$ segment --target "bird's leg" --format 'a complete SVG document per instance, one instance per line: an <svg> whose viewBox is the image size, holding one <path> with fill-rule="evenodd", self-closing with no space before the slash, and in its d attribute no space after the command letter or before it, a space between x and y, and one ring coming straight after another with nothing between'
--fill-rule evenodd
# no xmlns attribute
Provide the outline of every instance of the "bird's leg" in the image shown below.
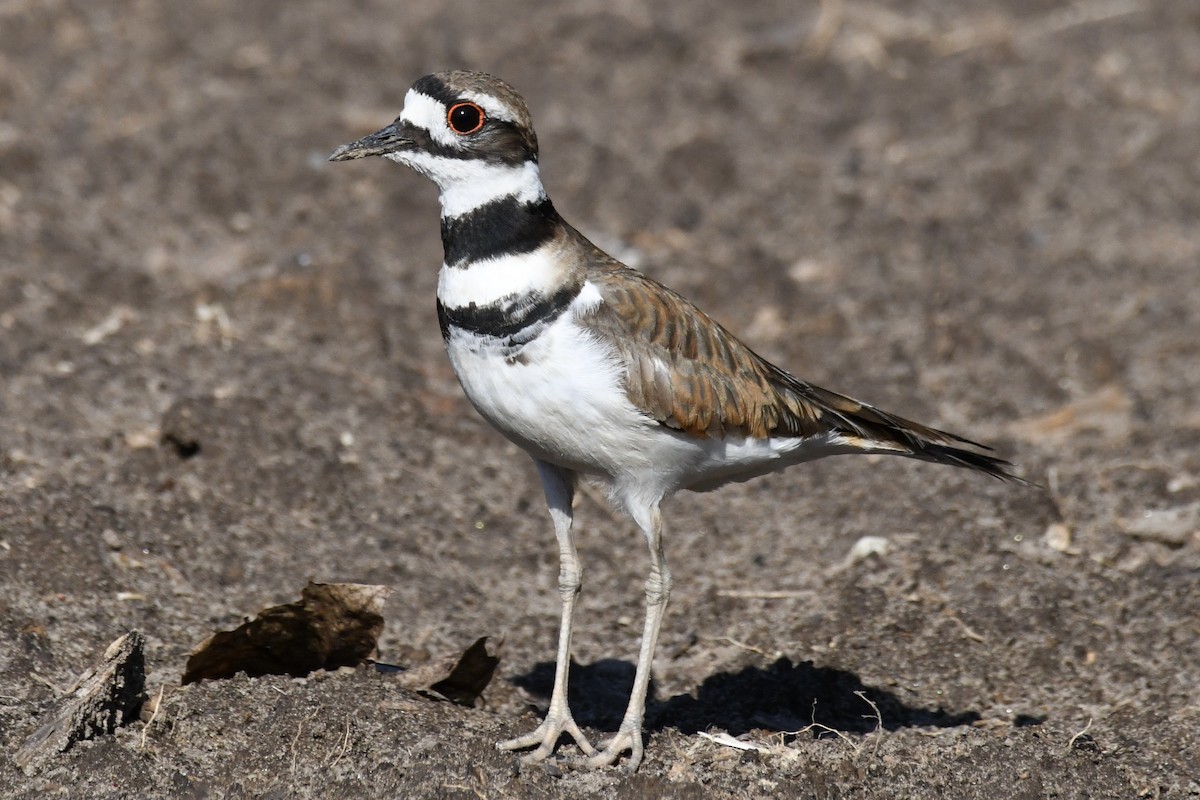
<svg viewBox="0 0 1200 800"><path fill-rule="evenodd" d="M642 732L645 706L656 644L671 588L672 578L663 553L661 538L661 516L656 502L645 514L634 514L647 539L650 552L650 572L645 585L646 599L646 615L632 693L624 717L616 734L602 746L602 750L587 760L588 766L595 767L613 764L625 750L631 751L627 767L631 773L638 768L643 756Z"/></svg>
<svg viewBox="0 0 1200 800"><path fill-rule="evenodd" d="M529 734L498 743L497 747L505 751L535 746L536 750L524 757L530 762L538 762L550 756L563 732L568 734L587 755L596 751L581 731L571 715L567 699L573 617L576 600L580 591L582 571L579 562L572 529L573 514L572 507L576 477L575 473L542 461L536 461L559 547L560 562L559 587L562 603L562 613L556 660L555 678L548 711L542 723Z"/></svg>

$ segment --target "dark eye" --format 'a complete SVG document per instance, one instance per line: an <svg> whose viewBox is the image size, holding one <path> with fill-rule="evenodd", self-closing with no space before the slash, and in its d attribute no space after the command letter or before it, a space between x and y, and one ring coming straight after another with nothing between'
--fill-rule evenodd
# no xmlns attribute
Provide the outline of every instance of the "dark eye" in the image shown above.
<svg viewBox="0 0 1200 800"><path fill-rule="evenodd" d="M469 102L462 102L451 107L448 112L448 124L453 131L461 135L466 135L474 133L482 127L486 118L483 110L476 104Z"/></svg>

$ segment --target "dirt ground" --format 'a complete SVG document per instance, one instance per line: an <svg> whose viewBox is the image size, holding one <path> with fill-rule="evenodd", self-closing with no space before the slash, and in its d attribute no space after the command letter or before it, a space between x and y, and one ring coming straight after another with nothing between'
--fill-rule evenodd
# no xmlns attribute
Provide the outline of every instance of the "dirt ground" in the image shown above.
<svg viewBox="0 0 1200 800"><path fill-rule="evenodd" d="M0 25L0 795L16 798L432 797L1169 798L1200 796L1200 8L1194 0L928 0L722 3L306 2L2 0ZM768 357L813 382L996 445L1040 490L907 460L833 459L706 495L680 495L666 506L668 554L677 582L656 660L646 760L639 774L524 764L492 743L532 728L548 697L557 622L556 552L532 464L469 408L443 355L433 304L440 248L434 187L388 162L326 163L332 148L390 122L417 76L455 66L501 74L526 95L539 126L543 175L561 213L599 243L691 297ZM412 666L490 635L503 660L478 709L415 695L375 669L178 685L189 651L212 632L297 596L308 580L390 585L380 660ZM574 708L595 738L615 729L632 678L646 561L638 534L592 491L577 501L585 583L576 630ZM164 695L159 716L73 748L26 774L10 760L65 687L128 629L145 633L149 692ZM883 552L855 557L856 541L883 537Z"/></svg>

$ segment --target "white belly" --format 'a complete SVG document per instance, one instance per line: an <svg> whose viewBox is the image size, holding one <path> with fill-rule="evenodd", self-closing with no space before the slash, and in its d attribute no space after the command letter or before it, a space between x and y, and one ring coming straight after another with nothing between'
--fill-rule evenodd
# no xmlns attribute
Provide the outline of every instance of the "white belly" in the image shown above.
<svg viewBox="0 0 1200 800"><path fill-rule="evenodd" d="M666 428L632 406L623 387L624 368L615 352L573 324L569 311L521 350L516 358L506 359L483 339L453 332L446 344L450 359L466 395L480 414L503 434L538 459L604 478L616 486L618 495L630 492L661 498L685 487L705 491L732 481L744 480L814 458L855 451L834 437L748 439L743 437L697 438Z"/></svg>
<svg viewBox="0 0 1200 800"><path fill-rule="evenodd" d="M534 457L576 470L614 478L627 469L645 465L647 458L646 447L657 425L631 405L622 386L622 371L615 353L573 324L570 310L509 359L485 339L452 331L446 345L450 360L468 399L485 419Z"/></svg>

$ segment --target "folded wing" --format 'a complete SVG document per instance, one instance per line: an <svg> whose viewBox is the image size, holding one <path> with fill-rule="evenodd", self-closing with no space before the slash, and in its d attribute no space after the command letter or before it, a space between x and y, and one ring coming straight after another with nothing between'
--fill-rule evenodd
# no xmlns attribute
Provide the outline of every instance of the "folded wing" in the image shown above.
<svg viewBox="0 0 1200 800"><path fill-rule="evenodd" d="M1006 471L1008 462L960 446L989 449L977 443L885 412L845 396L805 383L762 358L683 297L636 271L616 264L592 271L588 278L598 289L604 302L579 322L618 351L626 366L626 391L631 403L661 424L696 437L812 437L839 434L847 444L867 452L891 453L979 470L1002 479L1018 480Z"/></svg>

